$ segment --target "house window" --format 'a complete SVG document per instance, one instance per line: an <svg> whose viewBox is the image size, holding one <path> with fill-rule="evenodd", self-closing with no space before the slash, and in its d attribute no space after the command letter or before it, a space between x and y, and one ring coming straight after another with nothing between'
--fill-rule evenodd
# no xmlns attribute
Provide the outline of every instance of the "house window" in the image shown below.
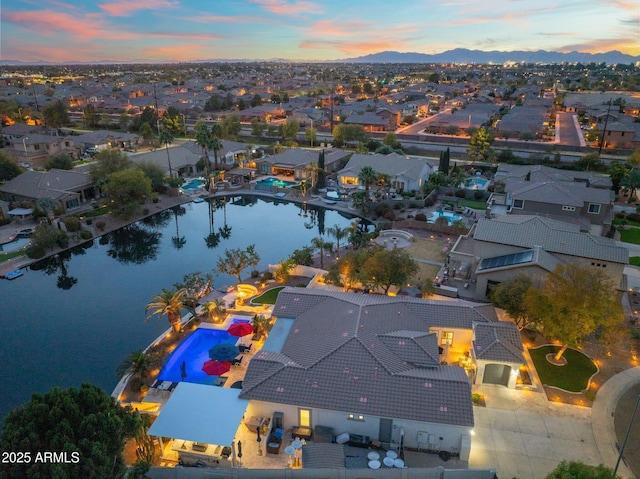
<svg viewBox="0 0 640 479"><path fill-rule="evenodd" d="M522 209L524 205L524 200L520 199L515 199L514 198L512 207L518 209Z"/></svg>
<svg viewBox="0 0 640 479"><path fill-rule="evenodd" d="M441 338L441 344L444 345L452 345L453 339L453 334L455 334L451 331L443 331Z"/></svg>
<svg viewBox="0 0 640 479"><path fill-rule="evenodd" d="M299 426L304 427L311 427L311 410L307 409L303 409L301 407L298 411L299 415Z"/></svg>
<svg viewBox="0 0 640 479"><path fill-rule="evenodd" d="M79 200L76 198L64 202L66 203L65 204L66 209L71 209L79 207Z"/></svg>
<svg viewBox="0 0 640 479"><path fill-rule="evenodd" d="M364 416L359 414L350 413L347 417L348 420L364 422Z"/></svg>
<svg viewBox="0 0 640 479"><path fill-rule="evenodd" d="M569 206L563 205L562 208L563 211L575 211L576 208L573 206Z"/></svg>
<svg viewBox="0 0 640 479"><path fill-rule="evenodd" d="M588 212L592 214L599 214L601 205L600 204L596 204L590 203L588 208Z"/></svg>

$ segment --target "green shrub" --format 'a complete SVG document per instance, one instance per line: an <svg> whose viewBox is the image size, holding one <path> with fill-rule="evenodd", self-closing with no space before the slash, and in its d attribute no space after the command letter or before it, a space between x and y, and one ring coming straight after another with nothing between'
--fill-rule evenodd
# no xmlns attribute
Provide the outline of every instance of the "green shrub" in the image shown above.
<svg viewBox="0 0 640 479"><path fill-rule="evenodd" d="M69 237L65 235L64 236L60 235L56 240L56 244L61 248L67 248L69 244Z"/></svg>
<svg viewBox="0 0 640 479"><path fill-rule="evenodd" d="M380 203L375 207L374 211L377 216L383 216L386 211L390 209L390 206L386 203Z"/></svg>
<svg viewBox="0 0 640 479"><path fill-rule="evenodd" d="M252 270L251 273L251 277L253 278L257 278L259 275L259 271L255 270Z"/></svg>
<svg viewBox="0 0 640 479"><path fill-rule="evenodd" d="M96 222L96 226L100 231L104 231L106 224L104 221L101 220Z"/></svg>
<svg viewBox="0 0 640 479"><path fill-rule="evenodd" d="M435 204L435 200L430 196L424 200L424 203L425 207L430 207L434 205Z"/></svg>
<svg viewBox="0 0 640 479"><path fill-rule="evenodd" d="M93 221L91 218L87 218L85 222L88 226L92 225Z"/></svg>
<svg viewBox="0 0 640 479"><path fill-rule="evenodd" d="M76 232L80 230L80 219L77 217L73 216L69 216L62 219L68 232Z"/></svg>
<svg viewBox="0 0 640 479"><path fill-rule="evenodd" d="M87 240L92 238L92 234L90 231L86 230L82 230L80 233L80 237L84 240Z"/></svg>
<svg viewBox="0 0 640 479"><path fill-rule="evenodd" d="M627 220L635 222L640 222L640 214L636 213L631 213L626 216L626 218Z"/></svg>
<svg viewBox="0 0 640 479"><path fill-rule="evenodd" d="M26 252L27 256L32 259L38 259L44 257L46 253L46 251L44 247L40 245L34 245L30 247L26 250Z"/></svg>
<svg viewBox="0 0 640 479"><path fill-rule="evenodd" d="M466 190L464 189L457 189L454 194L456 197L461 198L465 198L466 196Z"/></svg>
<svg viewBox="0 0 640 479"><path fill-rule="evenodd" d="M273 273L268 271L267 271L262 274L262 279L263 283L265 281L272 280L273 278Z"/></svg>
<svg viewBox="0 0 640 479"><path fill-rule="evenodd" d="M425 214L423 213L419 213L415 215L415 220L418 221L426 222L427 220L427 218Z"/></svg>
<svg viewBox="0 0 640 479"><path fill-rule="evenodd" d="M484 192L479 190L476 190L474 193L474 199L477 200L482 200L484 197Z"/></svg>
<svg viewBox="0 0 640 479"><path fill-rule="evenodd" d="M402 203L398 202L396 202L393 207L395 210L399 210L403 208L403 207Z"/></svg>
<svg viewBox="0 0 640 479"><path fill-rule="evenodd" d="M481 399L481 395L477 393L473 393L472 396L472 401L474 404L478 404L479 403Z"/></svg>
<svg viewBox="0 0 640 479"><path fill-rule="evenodd" d="M157 204L159 201L159 197L157 193L153 193L151 197L153 203Z"/></svg>
<svg viewBox="0 0 640 479"><path fill-rule="evenodd" d="M390 210L386 212L383 217L385 220L392 221L395 219L395 213L392 211Z"/></svg>

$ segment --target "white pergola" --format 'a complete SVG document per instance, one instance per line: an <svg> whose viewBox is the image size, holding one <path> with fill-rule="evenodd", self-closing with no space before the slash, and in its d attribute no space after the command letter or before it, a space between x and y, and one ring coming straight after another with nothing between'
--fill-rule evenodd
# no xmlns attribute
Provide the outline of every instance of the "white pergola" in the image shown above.
<svg viewBox="0 0 640 479"><path fill-rule="evenodd" d="M235 435L250 401L237 397L242 390L231 388L227 388L184 382L180 382L147 433L152 436L168 437L215 445L232 446Z"/></svg>

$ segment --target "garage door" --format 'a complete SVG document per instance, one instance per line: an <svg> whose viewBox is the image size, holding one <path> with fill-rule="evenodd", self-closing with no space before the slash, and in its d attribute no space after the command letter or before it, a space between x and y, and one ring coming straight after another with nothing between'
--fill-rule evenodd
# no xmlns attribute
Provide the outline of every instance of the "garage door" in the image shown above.
<svg viewBox="0 0 640 479"><path fill-rule="evenodd" d="M508 386L509 379L511 371L511 367L507 365L497 364L490 364L486 365L483 377L483 383L488 384L495 384L499 385Z"/></svg>

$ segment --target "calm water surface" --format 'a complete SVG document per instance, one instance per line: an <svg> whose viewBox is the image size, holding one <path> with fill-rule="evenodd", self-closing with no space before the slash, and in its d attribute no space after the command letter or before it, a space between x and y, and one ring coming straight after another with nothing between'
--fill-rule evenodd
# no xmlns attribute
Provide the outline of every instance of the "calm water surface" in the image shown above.
<svg viewBox="0 0 640 479"><path fill-rule="evenodd" d="M166 318L145 323L145 307L153 295L181 280L185 274L197 271L212 272L218 256L227 248L243 248L254 242L261 257L260 270L288 256L293 250L310 244L311 239L336 223L346 228L352 220L348 215L324 209L305 213L299 205L240 196L213 203L186 204L102 237L85 246L33 265L22 277L12 281L0 280L2 334L0 343L0 419L13 408L29 400L33 392L45 392L54 386L76 387L85 382L96 384L110 393L117 382L114 370L129 352L146 346L169 326ZM215 287L235 284L235 278L214 273ZM248 270L243 273L243 279L250 275Z"/></svg>

